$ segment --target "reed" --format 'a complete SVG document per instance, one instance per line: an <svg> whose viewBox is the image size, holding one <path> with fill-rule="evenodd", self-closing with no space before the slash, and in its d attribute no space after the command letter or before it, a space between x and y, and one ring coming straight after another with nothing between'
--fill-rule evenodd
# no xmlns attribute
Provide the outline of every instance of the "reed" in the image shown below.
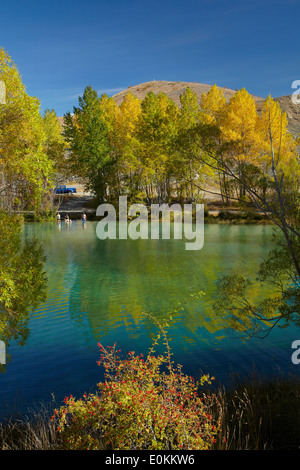
<svg viewBox="0 0 300 470"><path fill-rule="evenodd" d="M15 417L11 417L4 420L0 425L0 450L50 450L55 448L57 444L57 433L54 424L51 420L49 408L44 405L40 405L37 409L34 408L29 410L27 414L17 418Z"/></svg>
<svg viewBox="0 0 300 470"><path fill-rule="evenodd" d="M221 414L221 432L215 449L224 450L300 450L300 380L296 377L281 378L270 380L257 377L253 380L249 380L246 384L241 385L230 391L219 389L218 398L220 406L215 412Z"/></svg>
<svg viewBox="0 0 300 470"><path fill-rule="evenodd" d="M219 405L213 409L214 419L220 418L221 431L213 450L292 450L300 448L300 381L297 377L281 378L270 381L258 377L240 385L234 389L226 390L220 387L217 393ZM0 450L56 450L60 445L59 436L55 428L55 424L51 421L49 408L42 406L30 411L27 415L17 419L10 418L0 424Z"/></svg>

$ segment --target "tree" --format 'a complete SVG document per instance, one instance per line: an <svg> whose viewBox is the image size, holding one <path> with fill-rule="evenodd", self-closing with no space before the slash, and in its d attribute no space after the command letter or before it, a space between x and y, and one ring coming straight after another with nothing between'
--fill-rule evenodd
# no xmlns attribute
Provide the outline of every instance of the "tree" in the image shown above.
<svg viewBox="0 0 300 470"><path fill-rule="evenodd" d="M114 174L114 180L112 184L112 190L116 197L122 194L127 195L129 199L133 199L136 202L140 197L140 192L144 196L140 187L140 173L141 169L138 157L138 149L140 144L136 136L136 131L138 122L141 112L141 101L131 93L128 91L119 107L112 98L114 113L114 118L111 135L111 145L113 149L113 156L115 161Z"/></svg>
<svg viewBox="0 0 300 470"><path fill-rule="evenodd" d="M226 99L223 91L215 84L209 89L208 93L203 93L200 100L201 120L203 123L210 124L214 124L221 125L224 119L227 108L226 103Z"/></svg>
<svg viewBox="0 0 300 470"><path fill-rule="evenodd" d="M145 199L145 193L149 195L150 187L153 183L151 180L149 185L147 177L153 172L153 166L149 167L148 162L145 166L145 152L147 152L147 142L152 141L144 126L148 119L148 126L151 118L147 114L150 110L150 106L142 117L142 101L128 91L119 107L113 98L109 98L103 94L100 99L100 105L103 112L103 118L107 126L110 147L111 163L111 171L107 176L107 180L109 193L108 197L112 201L116 200L122 194L126 194L129 199L136 201ZM157 151L160 137L156 135L153 141L153 146L150 148L154 150L153 154L155 158ZM157 113L164 113L162 105L153 93ZM165 139L167 135L165 132Z"/></svg>
<svg viewBox="0 0 300 470"><path fill-rule="evenodd" d="M140 143L139 150L139 158L141 162L143 170L143 181L148 203L154 198L159 202L165 201L168 196L170 196L171 160L173 153L173 142L177 132L178 108L174 103L166 94L160 93L157 95L150 91L142 101L141 106L142 110L137 127L137 137Z"/></svg>
<svg viewBox="0 0 300 470"><path fill-rule="evenodd" d="M18 69L4 49L0 49L0 78L6 85L6 103L0 106L0 170L1 180L0 185L1 205L7 209L37 209L43 207L43 199L52 185L53 168L52 163L45 151L44 145L46 138L44 131L43 119L40 113L40 104L36 97L31 97L27 94Z"/></svg>
<svg viewBox="0 0 300 470"><path fill-rule="evenodd" d="M64 115L64 130L63 134L69 147L69 163L72 171L86 181L86 189L92 191L97 197L100 202L104 201L107 195L107 180L111 170L112 162L108 128L103 111L101 107L101 101L96 91L91 86L87 86L84 91L83 96L79 98L79 106L73 108L73 115L69 112Z"/></svg>
<svg viewBox="0 0 300 470"><path fill-rule="evenodd" d="M279 171L283 171L286 175L290 176L295 175L298 179L300 170L299 165L299 161L297 152L298 142L288 130L288 121L286 113L281 111L279 103L274 100L269 95L263 104L261 112L258 118L257 131L259 137L260 147L256 163L263 167L265 173L272 173L273 158L274 156L274 164Z"/></svg>
<svg viewBox="0 0 300 470"><path fill-rule="evenodd" d="M65 154L67 146L62 134L62 128L58 120L56 112L52 109L53 110L46 109L43 116L45 137L46 137L44 144L45 148L45 151L48 156L54 163L57 176L59 178L58 174L65 172L66 163Z"/></svg>
<svg viewBox="0 0 300 470"><path fill-rule="evenodd" d="M63 183L65 178L69 173L68 162L66 155L67 149L67 145L62 134L62 128L59 122L55 111L53 110L46 109L43 115L45 139L44 145L45 151L48 157L52 162L55 174L54 174L53 178L55 186ZM50 190L51 206L53 206L53 201L55 196L54 185L51 191Z"/></svg>
<svg viewBox="0 0 300 470"><path fill-rule="evenodd" d="M199 185L203 186L207 175L204 171L205 166L197 160L198 148L194 141L191 130L201 121L201 113L197 95L188 87L180 97L180 109L178 119L178 135L174 142L174 156L172 160L173 174L177 183L179 194L181 200L184 187L192 202L194 199L195 181Z"/></svg>
<svg viewBox="0 0 300 470"><path fill-rule="evenodd" d="M207 93L202 93L200 101L200 117L199 122L205 125L217 126L220 129L224 121L228 107L223 90L218 87L215 83ZM207 190L213 193L216 186L219 186L219 190L221 194L223 202L228 203L229 199L230 189L227 177L223 172L216 171L213 167L208 165L202 165L202 172L204 177L198 182L204 190ZM219 138L219 144L221 143L223 138L220 133ZM205 159L209 159L208 154Z"/></svg>
<svg viewBox="0 0 300 470"><path fill-rule="evenodd" d="M225 143L229 143L233 145L228 146L227 157L234 172L238 173L239 177L238 180L242 180L244 176L245 168L248 165L255 162L259 141L257 130L258 115L255 100L244 88L236 92L229 101L220 127L221 131L221 137ZM245 189L243 184L239 184L239 198L245 196Z"/></svg>
<svg viewBox="0 0 300 470"><path fill-rule="evenodd" d="M236 198L245 195L244 204L261 211L271 220L276 228L275 234L278 247L270 252L269 256L262 262L256 279L267 291L261 301L254 305L248 300L247 294L252 285L250 281L235 273L223 277L219 282L216 295L215 310L239 330L246 331L251 326L253 334L258 334L267 327L267 333L276 325L286 326L291 321L295 321L299 324L300 273L299 188L300 184L299 167L299 157L296 152L296 142L288 132L286 116L269 97L264 104L262 115L256 118L249 99L244 94L247 110L251 110L249 122L245 119L238 119L239 112L236 108L236 116L231 115L228 119L227 135L231 136L226 143L219 138L223 131L215 125L199 125L195 133L199 147L198 157L216 170L224 173L242 189ZM243 167L236 172L236 154ZM232 130L228 124L231 120ZM292 173L289 166L295 169Z"/></svg>

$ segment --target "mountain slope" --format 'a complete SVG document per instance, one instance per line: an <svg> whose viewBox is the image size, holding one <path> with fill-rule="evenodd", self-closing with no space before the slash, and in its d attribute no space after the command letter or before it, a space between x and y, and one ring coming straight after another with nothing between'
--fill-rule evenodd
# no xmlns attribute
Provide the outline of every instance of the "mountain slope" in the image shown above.
<svg viewBox="0 0 300 470"><path fill-rule="evenodd" d="M183 82L179 81L175 82L169 81L150 81L137 85L128 87L127 89L116 94L113 97L119 106L127 92L129 91L140 99L144 98L147 93L151 91L155 93L161 92L166 94L178 105L180 105L180 95L183 94L187 87L191 88L196 94L200 98L203 92L207 93L212 86L207 84L202 84L195 82ZM217 87L222 89L226 98L228 99L235 94L236 90L234 90L224 87ZM254 96L255 100L261 100L262 98Z"/></svg>
<svg viewBox="0 0 300 470"><path fill-rule="evenodd" d="M180 106L180 95L183 94L187 87L189 87L195 92L199 99L203 92L207 93L211 87L211 85L197 83L176 81L178 82L166 81L151 81L129 87L113 96L113 97L118 105L120 105L127 92L129 92L141 99L145 97L147 93L151 91L155 93L163 92L179 106ZM281 109L287 113L289 125L289 131L296 137L300 132L300 105L294 105L290 96L281 96L283 97L273 98L280 103ZM219 88L223 90L224 96L229 100L237 91L228 88L219 86ZM258 96L252 95L257 104L258 109L259 111L264 100L264 98Z"/></svg>
<svg viewBox="0 0 300 470"><path fill-rule="evenodd" d="M189 87L195 92L199 99L203 92L207 93L212 85L189 82L183 82L179 81L175 82L169 81L150 81L133 86L130 86L126 89L112 96L117 104L121 104L126 94L129 92L141 99L145 97L147 93L151 91L157 94L160 92L164 93L176 103L180 107L180 95L183 94L187 87ZM282 110L286 112L289 124L289 130L296 138L300 133L300 105L293 104L291 96L282 96L282 97L273 98L279 102ZM229 99L238 91L227 88L218 86L223 90L225 98ZM258 96L252 95L257 104L258 109L260 111L264 98ZM63 126L63 117L59 117L59 121Z"/></svg>

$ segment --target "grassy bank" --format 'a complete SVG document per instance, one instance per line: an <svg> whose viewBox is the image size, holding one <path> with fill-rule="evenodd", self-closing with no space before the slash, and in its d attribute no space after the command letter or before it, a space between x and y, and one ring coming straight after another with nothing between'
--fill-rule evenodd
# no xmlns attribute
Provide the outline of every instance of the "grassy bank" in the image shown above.
<svg viewBox="0 0 300 470"><path fill-rule="evenodd" d="M300 381L296 378L289 379L279 379L268 382L262 379L257 379L241 386L232 391L221 389L217 393L219 406L212 410L213 417L221 421L221 432L213 450L292 450L300 448ZM30 412L27 416L17 419L10 419L0 424L0 450L52 450L59 449L61 444L59 435L56 430L54 423L50 418L51 412L45 407ZM205 400L205 393L202 398Z"/></svg>

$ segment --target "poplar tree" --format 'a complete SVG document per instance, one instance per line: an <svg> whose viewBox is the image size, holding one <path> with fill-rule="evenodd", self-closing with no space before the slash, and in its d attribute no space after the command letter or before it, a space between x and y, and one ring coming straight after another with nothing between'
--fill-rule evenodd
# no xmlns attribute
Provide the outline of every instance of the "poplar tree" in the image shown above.
<svg viewBox="0 0 300 470"><path fill-rule="evenodd" d="M173 156L173 142L178 131L177 125L179 110L172 100L166 94L160 93L157 95L150 91L142 101L141 106L142 110L137 127L137 137L140 143L139 152L139 158L143 167L143 181L148 203L154 198L159 202L165 201L170 195L171 160Z"/></svg>
<svg viewBox="0 0 300 470"><path fill-rule="evenodd" d="M28 322L30 312L46 299L47 279L44 271L45 257L42 247L35 239L31 240L22 234L21 218L14 214L12 208L33 208L38 209L42 207L44 195L49 191L53 169L51 161L45 151L45 137L42 117L39 110L39 101L27 95L18 69L4 49L0 49L0 79L5 83L6 95L4 103L0 104L0 198L1 204L0 219L0 339L7 347L12 339L23 345L29 335Z"/></svg>
<svg viewBox="0 0 300 470"><path fill-rule="evenodd" d="M201 117L199 104L197 95L188 87L182 95L180 95L180 107L178 119L178 135L174 142L173 173L176 181L179 198L182 199L184 191L188 194L193 202L194 197L194 184L199 182L202 178L202 163L197 160L198 148L195 144L191 131L200 121Z"/></svg>
<svg viewBox="0 0 300 470"><path fill-rule="evenodd" d="M259 335L268 334L276 324L284 328L292 322L300 326L300 226L299 191L300 185L299 156L297 152L297 142L288 131L286 115L269 96L265 101L260 114L256 108L252 98L244 89L232 98L226 107L226 113L221 126L215 124L198 126L196 135L199 148L199 158L237 183L240 190L236 195L235 200L242 201L245 209L256 209L263 213L274 225L274 240L277 245L261 263L256 279L249 279L238 273L231 273L223 276L218 280L215 298L214 311L220 315L231 327L245 333ZM255 303L251 300L251 289L258 289L257 282L261 293L261 299Z"/></svg>
<svg viewBox="0 0 300 470"><path fill-rule="evenodd" d="M53 183L53 167L52 162L45 151L45 142L46 138L43 120L40 110L40 103L37 98L29 96L23 83L19 71L8 54L1 48L0 53L0 79L5 83L6 93L6 104L0 104L0 198L1 206L6 209L40 209L43 204L43 198L49 191Z"/></svg>
<svg viewBox="0 0 300 470"><path fill-rule="evenodd" d="M135 202L141 199L143 200L144 194L141 185L141 176L143 169L141 162L138 157L139 153L140 142L137 137L136 133L139 120L141 113L141 100L134 96L132 93L128 92L119 107L116 108L115 119L115 126L112 140L117 162L115 175L116 177L116 184L117 194L124 194L128 195L129 199Z"/></svg>

